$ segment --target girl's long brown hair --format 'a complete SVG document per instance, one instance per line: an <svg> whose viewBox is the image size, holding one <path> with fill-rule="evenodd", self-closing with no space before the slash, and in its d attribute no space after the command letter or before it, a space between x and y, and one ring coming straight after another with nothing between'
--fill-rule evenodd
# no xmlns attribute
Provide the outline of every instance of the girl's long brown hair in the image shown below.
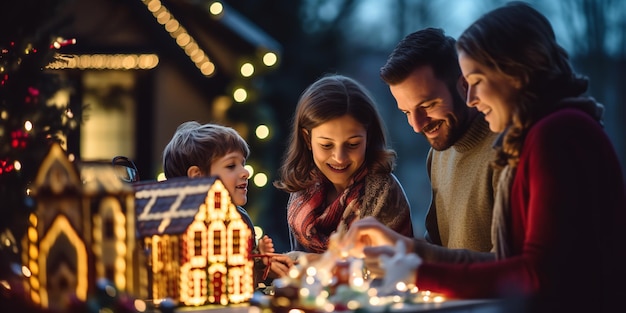
<svg viewBox="0 0 626 313"><path fill-rule="evenodd" d="M356 81L348 77L340 75L327 75L310 85L301 95L294 116L286 153L279 171L279 179L274 182L274 186L287 192L294 192L306 189L314 183L317 176L322 175L315 165L307 143L310 138L305 138L306 134L310 134L312 129L328 121L346 115L350 115L365 127L367 134L365 165L370 173L391 173L395 165L396 155L395 151L387 147L387 143L384 125L372 98L364 87Z"/></svg>

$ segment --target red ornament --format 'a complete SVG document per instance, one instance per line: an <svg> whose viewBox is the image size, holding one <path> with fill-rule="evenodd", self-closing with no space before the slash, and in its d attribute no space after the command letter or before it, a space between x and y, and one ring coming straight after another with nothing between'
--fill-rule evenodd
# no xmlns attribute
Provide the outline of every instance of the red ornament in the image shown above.
<svg viewBox="0 0 626 313"><path fill-rule="evenodd" d="M2 159L4 160L0 160L0 174L6 173L10 172L14 170L14 166L12 161L11 163L9 159Z"/></svg>
<svg viewBox="0 0 626 313"><path fill-rule="evenodd" d="M31 96L35 97L39 96L39 90L37 88L33 87L28 87L28 92Z"/></svg>
<svg viewBox="0 0 626 313"><path fill-rule="evenodd" d="M21 130L16 130L11 132L11 144L12 148L25 148L27 144L28 134L25 132Z"/></svg>

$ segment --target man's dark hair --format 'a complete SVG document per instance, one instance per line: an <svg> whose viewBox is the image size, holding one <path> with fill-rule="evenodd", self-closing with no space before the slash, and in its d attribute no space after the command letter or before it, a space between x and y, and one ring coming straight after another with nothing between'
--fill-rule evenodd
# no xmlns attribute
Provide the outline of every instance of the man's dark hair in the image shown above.
<svg viewBox="0 0 626 313"><path fill-rule="evenodd" d="M458 79L461 75L455 44L455 39L446 35L442 29L436 28L427 28L409 34L398 43L388 58L386 63L380 70L380 75L383 81L389 85L399 84L403 81L416 69L422 66L428 65L432 67L435 77L440 80L445 82L450 90L455 90Z"/></svg>

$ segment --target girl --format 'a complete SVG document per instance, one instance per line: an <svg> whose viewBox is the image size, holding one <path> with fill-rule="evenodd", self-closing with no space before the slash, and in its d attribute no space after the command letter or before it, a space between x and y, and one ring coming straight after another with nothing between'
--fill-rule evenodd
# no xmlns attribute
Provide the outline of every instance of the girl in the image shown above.
<svg viewBox="0 0 626 313"><path fill-rule="evenodd" d="M287 211L292 250L316 253L327 251L329 235L334 232L343 233L349 228L352 222L366 216L373 216L392 229L406 236L413 236L410 207L402 187L392 172L395 162L396 153L387 147L382 121L372 99L363 86L352 79L341 75L330 75L322 78L310 85L302 94L296 109L287 153L279 170L280 178L273 184L278 188L290 193Z"/></svg>

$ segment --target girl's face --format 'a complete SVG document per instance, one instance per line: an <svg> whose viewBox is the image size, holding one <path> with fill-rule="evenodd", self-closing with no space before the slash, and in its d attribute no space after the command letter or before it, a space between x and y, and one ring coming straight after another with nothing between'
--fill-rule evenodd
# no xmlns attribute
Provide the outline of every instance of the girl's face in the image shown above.
<svg viewBox="0 0 626 313"><path fill-rule="evenodd" d="M244 168L246 160L241 152L237 151L233 151L213 161L210 168L209 176L218 176L230 194L233 203L238 206L244 206L247 202L247 191L249 172Z"/></svg>
<svg viewBox="0 0 626 313"><path fill-rule="evenodd" d="M486 120L489 124L491 131L496 132L503 132L510 123L520 86L519 82L498 72L490 69L479 63L470 57L463 51L459 51L459 63L463 74L468 84L467 99L467 105L471 107L475 107L484 114Z"/></svg>
<svg viewBox="0 0 626 313"><path fill-rule="evenodd" d="M367 140L367 131L364 126L349 115L344 116L331 120L319 125L311 130L310 139L310 148L312 152L314 162L318 168L334 185L338 193L346 189L353 175L361 166L365 160L365 156ZM307 137L306 130L304 136Z"/></svg>

